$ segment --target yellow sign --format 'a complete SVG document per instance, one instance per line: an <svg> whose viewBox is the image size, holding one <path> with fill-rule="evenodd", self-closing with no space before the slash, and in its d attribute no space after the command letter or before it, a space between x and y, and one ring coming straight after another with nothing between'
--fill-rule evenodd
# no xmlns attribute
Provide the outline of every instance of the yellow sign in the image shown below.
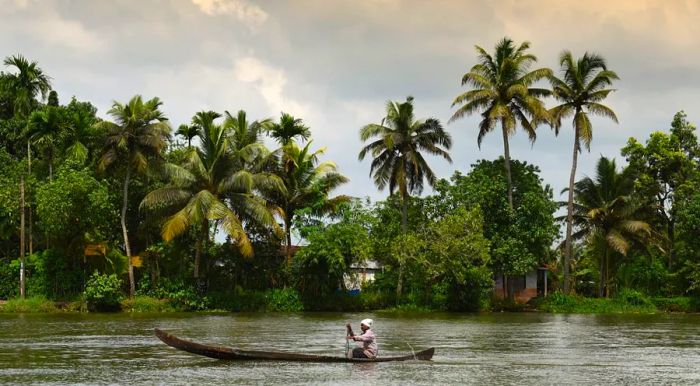
<svg viewBox="0 0 700 386"><path fill-rule="evenodd" d="M131 260L133 268L134 267L141 267L143 262L141 257L137 255L133 256L131 256Z"/></svg>

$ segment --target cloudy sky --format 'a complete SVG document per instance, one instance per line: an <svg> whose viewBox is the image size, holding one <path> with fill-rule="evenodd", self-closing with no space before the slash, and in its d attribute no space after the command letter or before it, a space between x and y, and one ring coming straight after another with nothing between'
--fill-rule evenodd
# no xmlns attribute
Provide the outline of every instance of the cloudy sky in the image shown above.
<svg viewBox="0 0 700 386"><path fill-rule="evenodd" d="M450 108L452 99L461 91L460 78L475 62L474 44L491 50L498 40L506 35L518 42L529 40L541 66L556 68L559 51L568 49L578 56L589 50L603 55L621 78L607 103L618 113L619 124L595 118L592 151L580 158L580 176L591 172L599 155L619 157L619 150L631 135L644 140L653 130L666 130L674 113L684 109L692 122L700 122L700 22L700 0L587 0L416 1L400 0L331 1L327 0L266 1L241 0L134 0L106 1L72 0L0 0L0 56L21 54L40 63L64 102L72 96L97 104L101 117L114 100L126 101L135 94L160 97L173 126L188 122L194 112L205 109L237 111L244 108L252 118L277 117L282 110L303 118L312 128L315 146L328 146L327 154L352 181L339 192L357 196L384 197L368 179L369 161L358 162L360 126L380 121L386 101L415 96L416 117L435 117L446 123L454 110ZM558 192L567 184L571 156L572 136L566 129L556 138L549 128L540 127L534 146L520 132L511 140L512 157L540 165L543 179ZM448 177L456 170L465 171L479 158L493 159L502 154L502 137L496 132L487 137L479 150L476 143L476 116L445 126L453 136L453 165L437 159L431 163L439 176Z"/></svg>

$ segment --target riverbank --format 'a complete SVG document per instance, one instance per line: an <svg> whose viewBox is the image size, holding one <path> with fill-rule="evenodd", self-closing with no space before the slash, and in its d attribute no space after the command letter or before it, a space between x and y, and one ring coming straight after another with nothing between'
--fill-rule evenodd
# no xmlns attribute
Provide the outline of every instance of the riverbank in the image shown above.
<svg viewBox="0 0 700 386"><path fill-rule="evenodd" d="M242 299L228 301L205 299L199 302L184 302L180 299L160 299L147 296L136 296L133 300L127 299L121 301L119 305L104 309L90 306L82 300L56 302L40 297L31 297L24 300L16 299L0 300L0 313L47 313L105 311L131 313L211 312L291 312L314 311L349 312L429 313L445 311L406 304L396 306L372 307L370 303L358 296L335 296L327 302L333 307L319 307L320 301L307 308L299 298L289 299L280 294L270 293L263 293ZM559 314L645 314L668 313L700 313L700 298L691 297L651 298L634 291L624 291L614 298L588 298L580 296L554 293L545 298L537 298L526 304L503 301L494 301L481 312L529 312Z"/></svg>

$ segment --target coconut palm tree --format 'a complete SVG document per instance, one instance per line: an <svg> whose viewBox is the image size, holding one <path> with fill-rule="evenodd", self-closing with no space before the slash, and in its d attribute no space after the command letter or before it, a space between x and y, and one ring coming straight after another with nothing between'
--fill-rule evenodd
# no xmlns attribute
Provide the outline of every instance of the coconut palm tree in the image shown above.
<svg viewBox="0 0 700 386"><path fill-rule="evenodd" d="M586 52L582 57L575 61L570 51L563 51L560 56L560 63L563 80L551 75L550 80L553 88L552 95L560 104L554 107L550 111L552 125L557 136L561 127L562 120L571 117L574 133L573 158L569 182L566 231L564 257L564 292L569 293L569 276L572 242L574 187L578 153L581 152L581 142L590 152L590 145L592 138L592 125L589 119L589 114L608 118L617 123L617 118L613 110L600 103L614 90L609 88L613 81L619 79L616 73L607 69L606 61L600 56Z"/></svg>
<svg viewBox="0 0 700 386"><path fill-rule="evenodd" d="M15 93L14 108L15 114L23 118L28 117L31 112L38 106L37 96L41 94L41 100L45 99L51 88L50 79L38 65L36 61L30 62L21 55L10 56L4 59L4 65L15 68L18 72L10 77L11 86Z"/></svg>
<svg viewBox="0 0 700 386"><path fill-rule="evenodd" d="M548 114L540 98L549 95L549 90L531 87L536 82L551 75L551 69L543 68L530 71L530 67L538 60L534 55L527 53L531 43L525 42L516 47L512 39L504 38L495 46L495 51L493 56L477 45L478 61L462 79L462 85L469 85L472 89L456 97L451 106L460 106L450 119L449 123L468 115L479 112L481 116L477 141L479 148L485 135L492 131L500 123L504 145L504 163L508 184L508 198L510 207L513 208L513 192L510 168L509 136L514 135L518 122L533 143L536 138L536 126L541 122L548 120Z"/></svg>
<svg viewBox="0 0 700 386"><path fill-rule="evenodd" d="M635 200L632 196L634 188L634 177L625 169L618 173L614 160L601 157L597 164L595 180L587 177L574 184L574 192L575 202L573 208L573 219L578 231L571 236L575 239L586 239L591 243L599 258L599 296L603 297L609 294L608 283L611 271L614 267L611 260L615 254L626 255L634 242L647 243L651 236L651 228L649 224L637 218L641 218L639 200Z"/></svg>
<svg viewBox="0 0 700 386"><path fill-rule="evenodd" d="M269 124L267 130L269 135L283 146L287 145L297 137L307 140L310 138L310 129L305 125L303 123L302 119L298 119L289 114L283 112L278 122Z"/></svg>
<svg viewBox="0 0 700 386"><path fill-rule="evenodd" d="M292 140L287 145L276 151L276 153L283 152L284 154L279 157L276 172L284 184L284 190L266 190L264 195L267 200L281 209L286 241L286 261L288 265L291 261L291 249L292 243L291 236L293 220L299 210L307 208L311 210L312 215L320 216L335 212L340 204L349 201L350 197L342 195L329 198L330 193L341 185L350 180L338 172L335 164L331 161L319 162L319 156L325 153L325 147L314 152L310 150L311 141L302 148Z"/></svg>
<svg viewBox="0 0 700 386"><path fill-rule="evenodd" d="M402 230L405 234L408 229L408 200L412 193L420 194L424 186L424 179L433 187L437 179L422 153L439 156L451 162L451 158L447 151L451 146L451 137L443 128L438 119L415 120L413 110L413 97L408 97L404 103L389 101L386 107L386 115L380 124L368 124L361 129L360 135L362 142L373 140L359 152L359 159L363 160L369 153L373 158L369 173L374 179L375 185L381 190L388 186L390 195L398 189L402 205ZM400 295L402 290L403 267L401 264L399 274L399 283L397 289L397 299Z"/></svg>
<svg viewBox="0 0 700 386"><path fill-rule="evenodd" d="M166 117L160 110L162 102L156 97L144 102L140 95L136 95L128 103L124 104L115 101L108 113L115 121L101 121L96 124L97 129L104 130L108 133L106 139L102 155L98 163L98 170L103 171L108 168L116 165L124 171L123 193L123 199L121 211L121 224L124 242L124 246L128 261L128 270L130 285L130 297L133 298L135 291L133 267L131 260L131 251L126 223L126 216L129 185L133 174L144 173L152 160L158 160L162 158L161 151L165 149L170 135L171 129Z"/></svg>
<svg viewBox="0 0 700 386"><path fill-rule="evenodd" d="M209 226L212 221L220 223L224 231L238 246L241 253L245 256L251 256L253 252L251 243L244 229L244 221L254 221L263 226L275 228L274 211L268 207L266 202L254 193L260 186L270 189L283 189L282 184L276 176L243 169L242 164L236 156L235 146L231 142L228 128L213 121L221 115L211 112L198 112L192 120L200 129L200 147L190 148L182 166L168 164L164 170L170 182L168 186L151 192L142 200L141 207L149 209L165 206L177 211L167 219L162 228L162 235L166 242L182 234L190 228L195 228L198 232L194 268L194 278L200 277L200 264L203 246L209 239Z"/></svg>

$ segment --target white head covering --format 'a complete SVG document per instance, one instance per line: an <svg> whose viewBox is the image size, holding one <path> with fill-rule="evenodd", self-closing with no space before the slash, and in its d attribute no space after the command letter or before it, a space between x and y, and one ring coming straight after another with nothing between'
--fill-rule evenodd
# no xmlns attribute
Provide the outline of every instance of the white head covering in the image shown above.
<svg viewBox="0 0 700 386"><path fill-rule="evenodd" d="M366 326L371 328L373 323L373 320L368 318L369 319L364 319L359 323L366 325Z"/></svg>

